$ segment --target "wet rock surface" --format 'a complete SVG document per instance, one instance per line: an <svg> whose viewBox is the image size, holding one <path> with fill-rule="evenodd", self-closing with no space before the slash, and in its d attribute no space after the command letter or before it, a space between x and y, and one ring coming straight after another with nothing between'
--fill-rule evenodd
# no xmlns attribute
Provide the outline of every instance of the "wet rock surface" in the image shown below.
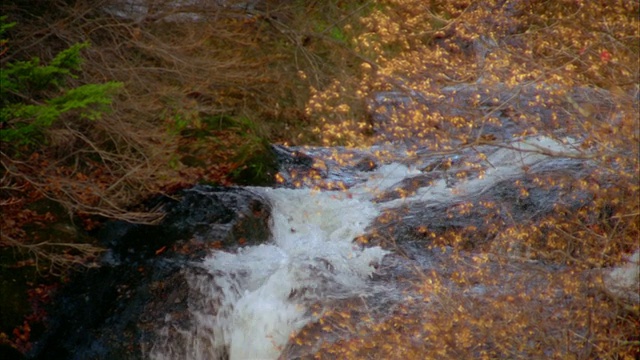
<svg viewBox="0 0 640 360"><path fill-rule="evenodd" d="M181 270L192 262L201 260L211 248L235 248L244 244L255 244L269 240L270 206L260 196L246 189L197 186L171 196L152 200L148 206L161 208L166 215L158 225L131 224L119 221L107 223L97 235L108 249L100 268L90 269L73 277L56 298L46 333L36 344L29 357L36 359L132 359L143 358L154 342L158 321L171 316L177 321L186 316L190 289Z"/></svg>
<svg viewBox="0 0 640 360"><path fill-rule="evenodd" d="M428 199L428 189L438 180L444 180L452 190L455 182L463 181L461 177L437 171L432 171L404 180L376 199L381 202L397 199L414 194L421 188L425 188L425 200L419 199L385 210L371 226L372 239L385 239L420 240L429 242L429 237L440 235L447 231L459 231L470 245L477 246L488 242L506 227L514 223L533 223L554 213L555 207L561 205L568 209L577 210L593 199L593 195L582 190L564 188L559 185L540 186L539 179L544 178L546 182L554 177L559 184L575 182L580 179L585 179L592 170L588 164L582 161L573 161L565 159L551 159L533 167L526 173L496 182L476 193L460 196L452 195L452 202L434 202ZM476 176L477 170L473 172L458 170L458 174L465 172L467 179Z"/></svg>
<svg viewBox="0 0 640 360"><path fill-rule="evenodd" d="M191 246L199 245L206 248L206 243L216 243L218 247L260 242L269 238L268 224L269 206L260 196L245 189L202 186L196 186L169 197L159 198L150 202L149 208L161 208L165 215L159 225L134 224L118 221L108 223L96 234L110 250L107 260L114 263L142 261L153 256L164 246L170 246L180 241L190 240ZM192 259L204 256L203 252L199 251L188 255Z"/></svg>

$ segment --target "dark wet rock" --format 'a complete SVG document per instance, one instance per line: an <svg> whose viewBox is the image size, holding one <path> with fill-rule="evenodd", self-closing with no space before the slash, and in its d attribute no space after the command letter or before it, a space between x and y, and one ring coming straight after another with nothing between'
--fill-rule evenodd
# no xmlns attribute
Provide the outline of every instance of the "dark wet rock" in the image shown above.
<svg viewBox="0 0 640 360"><path fill-rule="evenodd" d="M301 152L287 147L282 145L273 145L273 149L275 153L280 166L287 168L302 167L300 168L306 169L310 168L313 164L313 159L309 156Z"/></svg>
<svg viewBox="0 0 640 360"><path fill-rule="evenodd" d="M375 159L371 157L366 157L358 161L354 166L354 170L366 172L375 170L378 166L378 165Z"/></svg>
<svg viewBox="0 0 640 360"><path fill-rule="evenodd" d="M280 186L288 188L311 187L327 190L337 190L349 188L358 183L365 181L359 173L372 171L378 167L378 163L368 151L339 147L296 147L274 146L275 151L278 155L280 166L279 176L281 180Z"/></svg>
<svg viewBox="0 0 640 360"><path fill-rule="evenodd" d="M188 321L186 314L190 289L184 275L183 269L203 257L213 248L233 248L245 244L255 244L269 239L270 206L261 197L246 189L197 186L170 197L163 197L150 202L150 206L162 208L166 215L159 225L133 224L117 221L106 224L98 236L109 249L102 266L76 274L57 296L48 321L46 334L37 341L29 357L36 359L142 359L156 340L158 325L168 316L177 322Z"/></svg>
<svg viewBox="0 0 640 360"><path fill-rule="evenodd" d="M142 261L154 256L159 249L173 245L180 241L204 248L213 243L224 246L233 246L242 243L250 243L263 242L269 238L269 205L258 195L246 189L214 187L201 185L185 190L170 197L162 197L152 201L150 207L161 208L166 214L158 225L134 224L122 221L109 222L96 234L110 250L109 261L116 263ZM204 256L201 251L189 256Z"/></svg>
<svg viewBox="0 0 640 360"><path fill-rule="evenodd" d="M314 158L297 149L288 147L281 145L275 145L272 147L276 156L279 166L278 178L279 186L290 188L300 187L301 184L312 179L322 179L327 177L326 170L314 165Z"/></svg>
<svg viewBox="0 0 640 360"><path fill-rule="evenodd" d="M278 171L279 163L271 145L265 140L260 140L244 148L240 149L239 154L236 160L240 163L240 167L234 170L230 175L231 180L236 184L247 186L273 186L276 182L275 176Z"/></svg>
<svg viewBox="0 0 640 360"><path fill-rule="evenodd" d="M402 181L375 197L374 202L384 202L414 195L418 189L432 185L436 181L442 179L447 175L442 171L434 171L403 179Z"/></svg>

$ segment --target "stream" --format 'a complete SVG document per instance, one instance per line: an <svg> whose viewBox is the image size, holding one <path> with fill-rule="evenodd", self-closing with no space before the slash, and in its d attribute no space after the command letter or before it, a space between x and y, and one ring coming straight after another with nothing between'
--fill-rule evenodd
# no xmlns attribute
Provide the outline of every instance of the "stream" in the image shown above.
<svg viewBox="0 0 640 360"><path fill-rule="evenodd" d="M574 153L572 142L568 139L563 143L543 136L514 142L511 149L485 149L490 153L484 162L469 171L470 164L478 165L475 158L460 159L448 171L453 174L465 169L470 174L468 178L445 176L411 189L411 195L389 200L384 196L408 180L424 174L421 170L434 161L432 156L414 156L410 164L406 153L368 171L341 169L328 166L339 154L333 149L320 148L294 149L312 157L328 173L334 173L318 182L310 180L300 188L248 188L272 204L271 240L263 244L241 248L234 252L214 251L201 262L191 263L189 268L183 270L189 286L196 295L189 298L190 328L179 328L171 317L163 318L159 339L148 352L151 359L277 359L293 335L341 300L357 299L373 313L390 309L406 300L406 296L392 279L398 274L383 274L402 262L402 269L415 268L417 274L433 269L433 250L414 248L409 258L399 256L378 246L362 246L353 240L364 235L384 210L417 204L427 211L432 206L452 205L480 195L504 181L514 181L522 176L525 168L552 169L566 159L546 156L542 153ZM350 162L358 164L364 159L374 159L377 148L350 152ZM329 183L341 183L345 190L323 190ZM487 291L478 287L475 291Z"/></svg>

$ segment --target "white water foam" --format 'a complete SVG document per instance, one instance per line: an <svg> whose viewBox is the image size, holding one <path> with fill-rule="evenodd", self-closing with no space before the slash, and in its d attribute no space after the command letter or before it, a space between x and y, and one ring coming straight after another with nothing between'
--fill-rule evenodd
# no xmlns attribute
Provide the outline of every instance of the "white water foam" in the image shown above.
<svg viewBox="0 0 640 360"><path fill-rule="evenodd" d="M483 162L484 172L480 177L462 181L455 186L449 186L446 179L439 180L430 186L421 188L414 196L399 200L406 203L414 200L444 203L450 202L466 195L482 193L493 185L501 181L516 178L523 174L527 168L543 161L548 160L555 156L559 157L577 155L578 151L574 149L571 139L567 139L567 143L548 137L536 137L514 142L510 146L501 148L487 156L487 159ZM392 207L397 206L399 201L387 202L383 207Z"/></svg>
<svg viewBox="0 0 640 360"><path fill-rule="evenodd" d="M230 339L230 359L277 358L290 335L298 330L311 319L305 306L311 302L336 298L345 298L366 292L368 278L374 270L372 264L379 262L386 252L379 248L362 249L352 244L352 239L363 233L365 228L378 213L369 202L362 202L356 199L340 199L329 193L319 193L304 189L297 190L279 189L262 189L273 203L273 228L274 244L259 246L240 253L234 263L251 264L249 285L235 305L231 321L233 326ZM219 262L217 254L205 261L205 267L214 271L228 271L233 264ZM295 291L300 293L303 301L292 300L290 296ZM251 253L254 258L244 260L245 253ZM264 255L261 262L249 261Z"/></svg>
<svg viewBox="0 0 640 360"><path fill-rule="evenodd" d="M306 189L272 189L252 188L268 197L273 205L273 241L267 244L244 248L235 253L215 252L200 265L211 277L196 273L186 275L191 289L197 294L190 304L194 329L181 334L181 339L169 340L170 344L162 344L151 351L151 357L157 359L179 358L202 359L230 358L239 360L260 359L276 359L291 335L315 317L309 311L310 305L359 296L367 296L375 292L369 277L375 270L374 266L388 253L379 247L363 248L353 243L355 237L364 233L365 227L379 214L371 202L345 197L340 192L316 192ZM165 335L170 338L169 331L165 330Z"/></svg>

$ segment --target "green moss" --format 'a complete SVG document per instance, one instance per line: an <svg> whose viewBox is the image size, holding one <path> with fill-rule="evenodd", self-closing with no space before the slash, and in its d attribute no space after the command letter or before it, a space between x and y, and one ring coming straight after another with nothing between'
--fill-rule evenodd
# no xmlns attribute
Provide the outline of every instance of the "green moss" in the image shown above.
<svg viewBox="0 0 640 360"><path fill-rule="evenodd" d="M274 177L278 170L278 165L275 156L270 147L266 146L261 146L259 147L255 147L253 151L244 158L241 166L232 173L231 177L234 182L242 185L265 186L274 185Z"/></svg>
<svg viewBox="0 0 640 360"><path fill-rule="evenodd" d="M277 163L275 155L271 149L270 142L256 122L247 117L238 117L235 119L236 125L234 128L243 138L243 144L236 153L235 162L241 165L231 173L231 179L236 183L243 185L252 185L261 186L272 185L274 182L274 177L277 172Z"/></svg>

